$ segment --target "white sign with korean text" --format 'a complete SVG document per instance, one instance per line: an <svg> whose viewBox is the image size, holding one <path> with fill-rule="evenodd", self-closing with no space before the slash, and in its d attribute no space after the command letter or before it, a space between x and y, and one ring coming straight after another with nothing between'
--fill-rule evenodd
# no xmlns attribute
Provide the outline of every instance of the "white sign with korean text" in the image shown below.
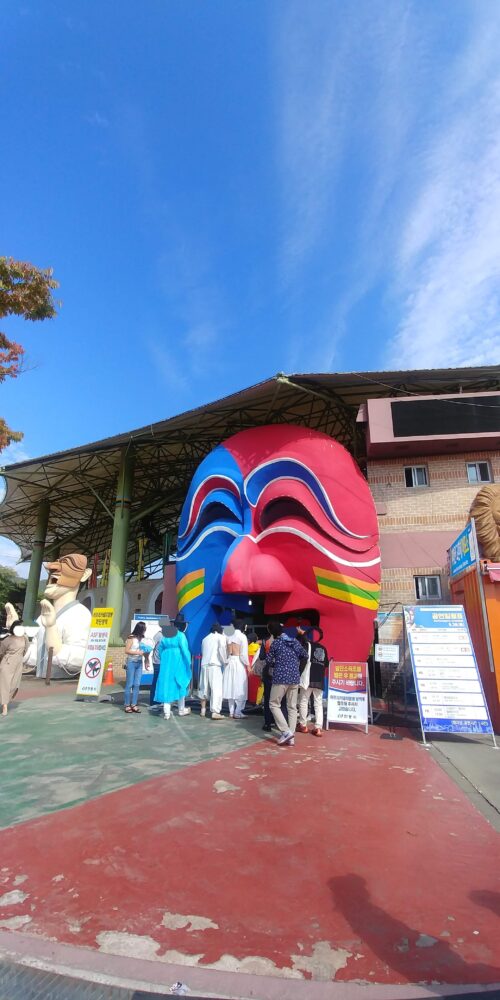
<svg viewBox="0 0 500 1000"><path fill-rule="evenodd" d="M376 662L393 663L399 663L400 654L399 645L387 644L375 644L375 653L374 658Z"/></svg>
<svg viewBox="0 0 500 1000"><path fill-rule="evenodd" d="M114 612L113 608L95 608L92 614L91 623L77 690L77 696L98 697L100 693L103 677L107 650Z"/></svg>
<svg viewBox="0 0 500 1000"><path fill-rule="evenodd" d="M404 614L423 735L427 732L474 733L493 734L491 722L464 610L461 605L405 606Z"/></svg>

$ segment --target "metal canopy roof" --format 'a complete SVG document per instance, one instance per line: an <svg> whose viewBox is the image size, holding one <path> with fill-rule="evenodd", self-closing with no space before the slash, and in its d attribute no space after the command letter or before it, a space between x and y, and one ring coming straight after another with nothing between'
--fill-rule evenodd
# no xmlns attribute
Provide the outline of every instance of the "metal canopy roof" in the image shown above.
<svg viewBox="0 0 500 1000"><path fill-rule="evenodd" d="M162 537L167 530L175 536L181 508L193 472L203 457L225 438L242 429L267 423L295 423L324 431L337 439L361 460L364 456L364 438L356 419L359 405L368 398L397 395L472 392L500 389L500 366L412 371L278 375L232 395L168 419L106 439L3 468L7 489L0 511L0 531L19 545L25 559L33 546L38 504L43 498L51 501L46 551L57 546L61 552L78 551L102 556L110 545L117 475L124 447L133 447L135 456L129 559L133 568L138 537L149 539L148 562L162 555Z"/></svg>

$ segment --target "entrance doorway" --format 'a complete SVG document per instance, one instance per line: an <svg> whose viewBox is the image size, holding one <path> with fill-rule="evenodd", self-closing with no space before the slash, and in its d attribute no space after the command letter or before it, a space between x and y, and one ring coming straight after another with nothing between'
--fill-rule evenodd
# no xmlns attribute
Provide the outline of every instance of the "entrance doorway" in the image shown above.
<svg viewBox="0 0 500 1000"><path fill-rule="evenodd" d="M312 627L319 626L319 612L315 609L300 609L290 612L269 614L264 612L265 595L253 595L248 598L244 595L237 595L240 599L237 604L244 604L243 609L229 606L230 596L228 594L228 605L214 605L215 616L222 626L236 619L244 623L248 629L256 632L260 640L268 637L267 626L270 621L278 621L283 624L285 629L293 628L300 624L308 625Z"/></svg>

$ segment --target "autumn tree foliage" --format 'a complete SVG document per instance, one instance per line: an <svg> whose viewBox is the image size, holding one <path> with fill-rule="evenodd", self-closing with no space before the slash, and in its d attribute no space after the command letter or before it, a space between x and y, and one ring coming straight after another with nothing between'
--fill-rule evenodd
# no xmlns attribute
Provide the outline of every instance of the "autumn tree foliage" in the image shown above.
<svg viewBox="0 0 500 1000"><path fill-rule="evenodd" d="M53 279L51 269L39 269L30 263L18 261L8 257L0 257L0 319L10 315L22 316L27 320L35 321L55 317L56 307L51 291L58 287L58 282ZM0 383L9 377L15 378L23 371L24 350L21 345L8 339L4 333L0 330ZM22 433L10 429L4 420L0 418L0 451L10 443L22 439Z"/></svg>

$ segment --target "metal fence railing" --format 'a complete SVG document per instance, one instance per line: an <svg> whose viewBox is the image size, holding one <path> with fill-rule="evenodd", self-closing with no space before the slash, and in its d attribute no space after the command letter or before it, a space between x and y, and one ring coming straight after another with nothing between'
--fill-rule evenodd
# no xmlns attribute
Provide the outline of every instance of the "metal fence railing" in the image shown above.
<svg viewBox="0 0 500 1000"><path fill-rule="evenodd" d="M402 605L398 604L391 607L379 609L375 631L375 641L381 645L399 646L399 655L398 662L376 662L373 657L370 666L370 679L374 709L374 721L381 720L382 716L396 722L418 723L418 712L409 651L406 640Z"/></svg>

